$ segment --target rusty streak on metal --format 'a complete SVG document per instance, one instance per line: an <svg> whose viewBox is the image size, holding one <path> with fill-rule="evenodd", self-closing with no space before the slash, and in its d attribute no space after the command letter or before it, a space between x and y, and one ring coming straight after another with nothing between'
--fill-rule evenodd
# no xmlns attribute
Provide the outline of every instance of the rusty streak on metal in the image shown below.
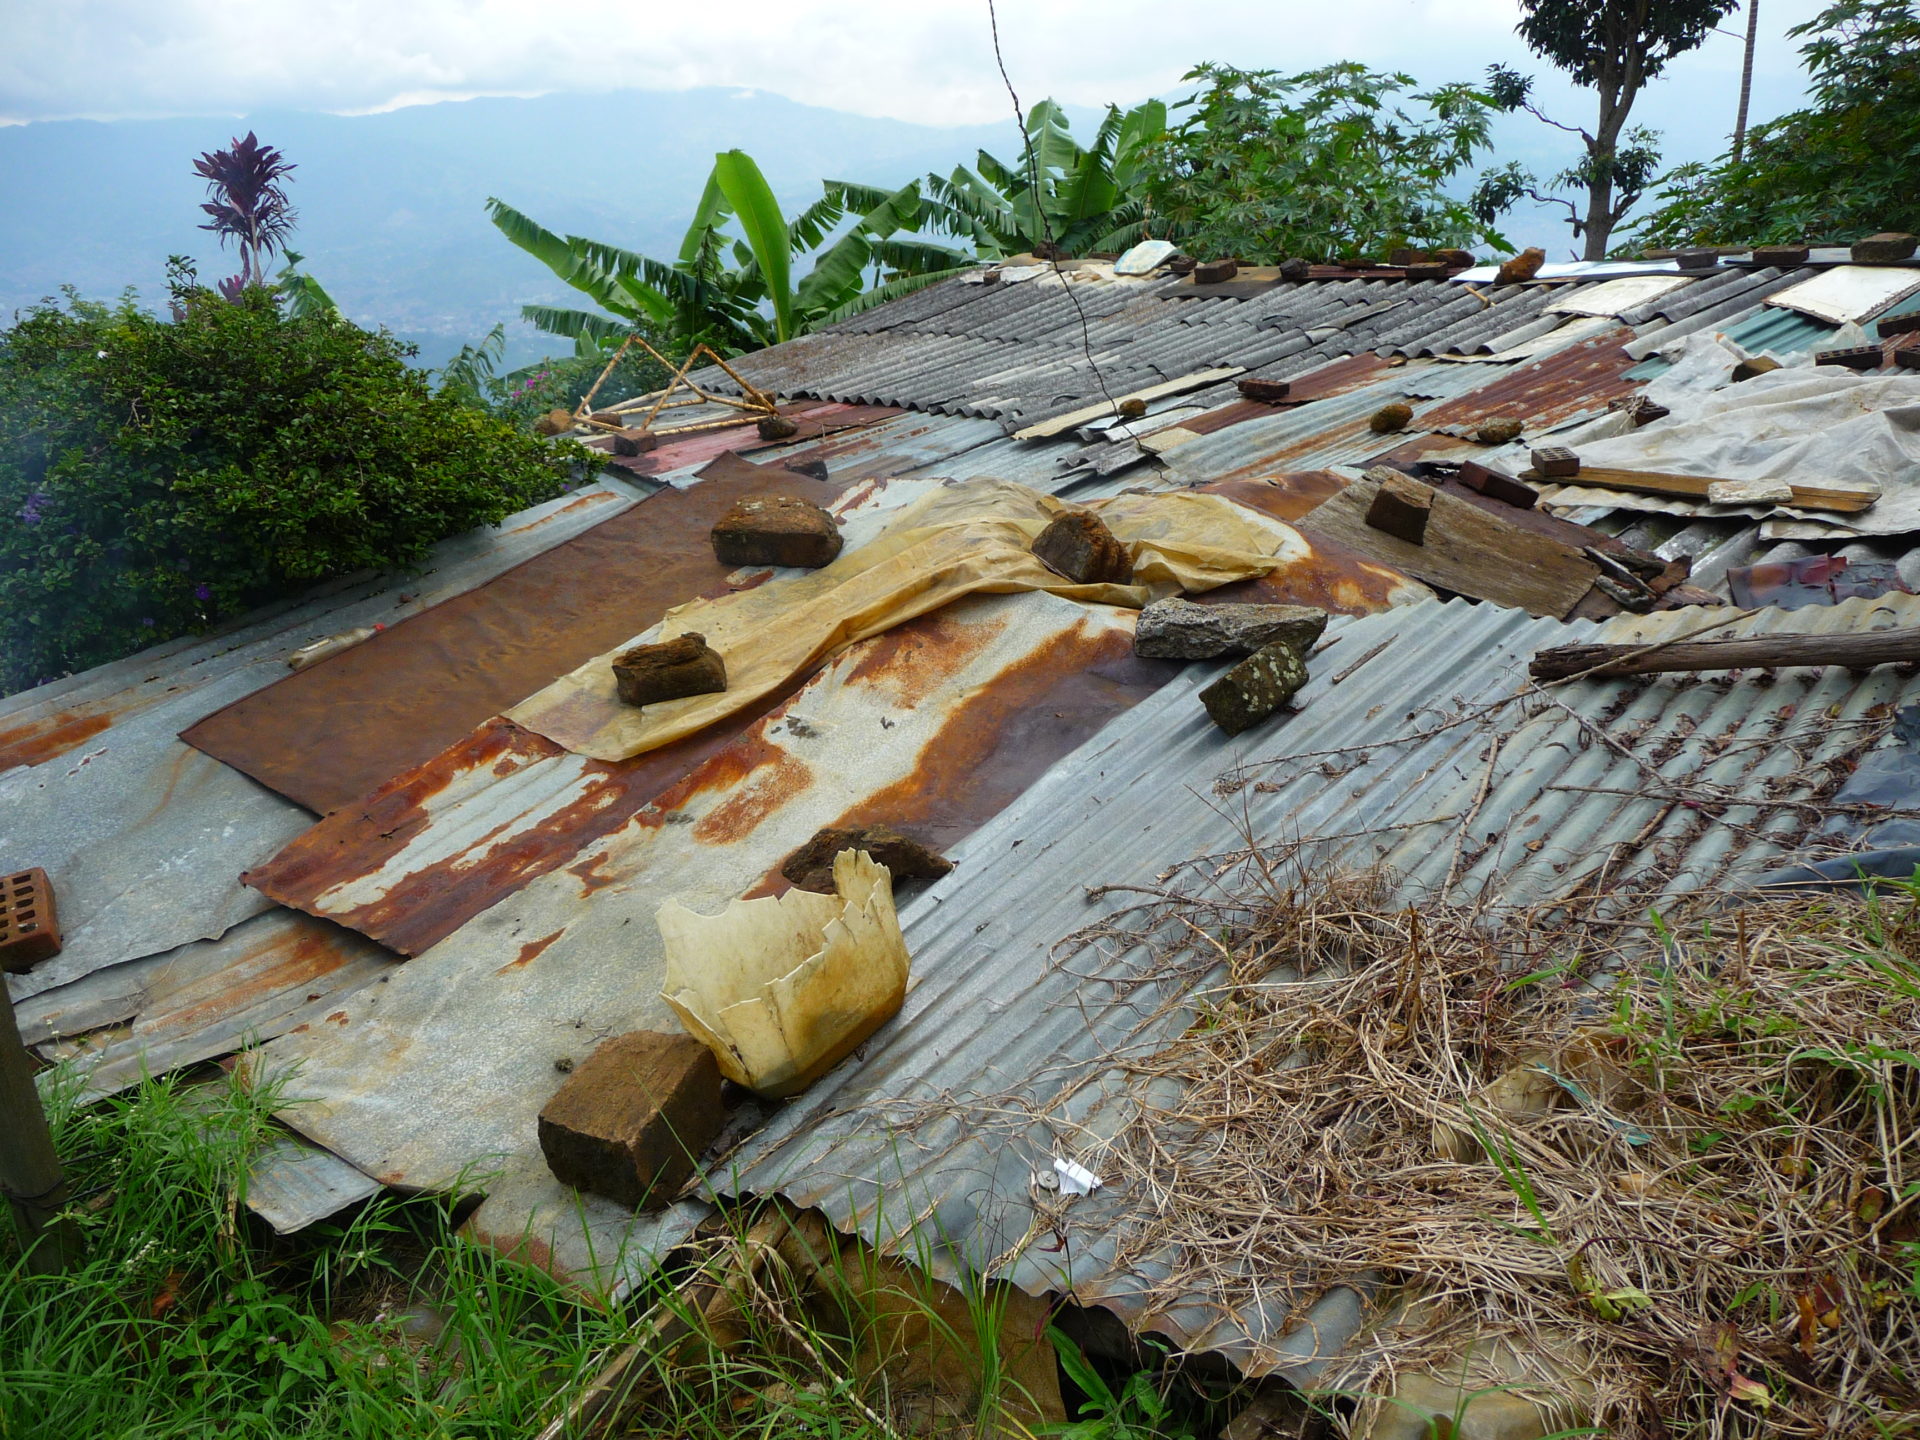
<svg viewBox="0 0 1920 1440"><path fill-rule="evenodd" d="M716 519L739 498L778 493L827 503L838 488L778 467L760 467L728 454L691 490L665 489L474 589L420 612L361 643L217 711L181 734L189 743L321 815L352 804L397 774L425 763L487 720L579 665L633 638L680 602L727 592L730 568L715 560L708 535Z"/></svg>
<svg viewBox="0 0 1920 1440"><path fill-rule="evenodd" d="M0 774L19 766L33 766L67 752L108 728L114 722L110 715L98 712L63 711L46 718L0 730Z"/></svg>
<svg viewBox="0 0 1920 1440"><path fill-rule="evenodd" d="M1587 413L1603 410L1609 401L1638 392L1638 385L1623 376L1638 363L1622 347L1633 338L1631 332L1621 327L1516 368L1497 380L1425 412L1414 423L1425 429L1475 426L1491 419L1509 416L1523 421L1530 431L1545 430Z"/></svg>

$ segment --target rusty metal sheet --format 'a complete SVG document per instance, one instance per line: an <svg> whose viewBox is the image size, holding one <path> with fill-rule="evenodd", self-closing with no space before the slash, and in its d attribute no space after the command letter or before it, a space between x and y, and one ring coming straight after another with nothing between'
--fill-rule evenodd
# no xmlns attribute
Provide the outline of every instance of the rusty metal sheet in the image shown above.
<svg viewBox="0 0 1920 1440"><path fill-rule="evenodd" d="M173 951L89 975L77 983L24 1000L16 1009L23 1035L48 1058L70 1061L88 1098L107 1095L157 1076L323 1020L353 994L395 969L396 956L337 924L278 908L238 924L217 940L192 942Z"/></svg>
<svg viewBox="0 0 1920 1440"><path fill-rule="evenodd" d="M493 718L460 743L313 827L244 879L278 902L334 919L405 954L417 956L528 883L570 864L641 815L672 811L713 780L715 764L746 764L756 752L744 738L800 684L784 695L670 746L618 763L578 757L503 718ZM1172 675L1169 666L1136 659L1129 651L1083 655L1060 671L1010 671L953 726L944 750L928 756L913 785L870 797L832 822L850 824L873 820L908 826L936 845L957 840L1012 799L1051 762ZM944 612L936 612L870 641L847 678L925 676L915 702L940 703L933 691L964 649ZM775 871L759 882L782 888ZM581 875L589 896L596 881Z"/></svg>
<svg viewBox="0 0 1920 1440"><path fill-rule="evenodd" d="M714 559L707 535L729 505L748 495L784 493L824 502L836 489L781 468L760 468L729 454L724 472L690 489L666 489L498 577L218 711L182 732L182 739L319 814L349 804L399 772L424 762L484 721L585 661L643 632L677 603L726 591L729 569Z"/></svg>
<svg viewBox="0 0 1920 1440"><path fill-rule="evenodd" d="M631 458L610 454L611 437L588 440L589 447L605 451L607 462L638 476L660 476L707 462L720 455L765 449L775 445L789 445L867 426L903 413L895 407L851 405L831 402L780 405L777 409L800 427L796 436L772 443L761 438L752 419L724 428L696 432L681 438L668 438L653 450ZM669 415L660 422L665 426L673 423Z"/></svg>
<svg viewBox="0 0 1920 1440"><path fill-rule="evenodd" d="M1542 432L1606 408L1609 402L1635 393L1639 386L1624 375L1638 363L1622 348L1633 336L1622 327L1512 369L1500 378L1421 414L1416 423L1423 428L1471 427L1501 416L1521 419L1531 432Z"/></svg>
<svg viewBox="0 0 1920 1440"><path fill-rule="evenodd" d="M294 1093L312 1099L286 1115L295 1128L387 1184L445 1188L475 1167L538 1159L533 1118L563 1077L555 1062L584 1056L598 1039L627 1029L675 1024L659 997L663 960L653 912L668 897L711 911L740 894L774 889L780 860L822 825L885 815L947 847L1018 795L1054 762L1182 668L1132 656L1132 613L1032 593L972 598L845 652L804 687L613 832L585 844L572 862L534 878L369 990L260 1051L269 1069L298 1074ZM438 814L372 886L441 858L450 870L489 849L496 828L511 828L523 792L574 759L539 760ZM516 1232L513 1217L492 1217L493 1233Z"/></svg>

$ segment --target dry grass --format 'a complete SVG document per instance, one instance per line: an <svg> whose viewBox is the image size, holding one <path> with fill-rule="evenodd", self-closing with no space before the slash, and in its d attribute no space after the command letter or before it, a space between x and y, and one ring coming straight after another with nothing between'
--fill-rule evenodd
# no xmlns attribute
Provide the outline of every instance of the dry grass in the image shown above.
<svg viewBox="0 0 1920 1440"><path fill-rule="evenodd" d="M1596 1422L1616 1436L1879 1435L1920 1403L1916 1117L1920 1091L1920 915L1912 892L1866 907L1853 900L1780 900L1716 915L1700 904L1642 932L1569 930L1567 918L1389 907L1369 877L1284 884L1256 862L1233 900L1164 900L1129 929L1078 938L1153 950L1153 976L1191 990L1198 1016L1176 1041L1128 1070L1180 1083L1138 1089L1180 1099L1146 1109L1099 1160L1131 1197L1128 1253L1172 1260L1164 1296L1208 1294L1238 1313L1299 1314L1335 1286L1357 1285L1374 1296L1375 1341L1331 1382L1359 1393L1457 1357L1465 1333L1492 1330L1574 1357L1578 1377L1539 1375L1552 1391L1590 1383ZM1618 953L1595 953L1596 932Z"/></svg>

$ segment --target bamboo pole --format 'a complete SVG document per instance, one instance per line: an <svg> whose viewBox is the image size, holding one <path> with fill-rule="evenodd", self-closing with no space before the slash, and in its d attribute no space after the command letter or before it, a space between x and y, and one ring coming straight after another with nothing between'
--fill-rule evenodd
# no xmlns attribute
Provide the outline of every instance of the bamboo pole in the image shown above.
<svg viewBox="0 0 1920 1440"><path fill-rule="evenodd" d="M80 1258L79 1232L71 1219L61 1217L71 1198L34 1080L34 1066L20 1038L10 995L0 979L0 1189L9 1201L30 1273L51 1274L66 1270Z"/></svg>

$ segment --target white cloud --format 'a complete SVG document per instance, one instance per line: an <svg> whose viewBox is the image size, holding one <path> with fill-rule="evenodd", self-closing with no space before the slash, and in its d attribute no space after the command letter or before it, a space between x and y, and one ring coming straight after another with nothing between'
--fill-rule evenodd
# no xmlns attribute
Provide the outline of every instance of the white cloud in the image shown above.
<svg viewBox="0 0 1920 1440"><path fill-rule="evenodd" d="M0 9L0 120L236 113L275 107L365 112L442 99L629 87L673 89L712 85L763 89L823 107L935 124L996 120L1011 108L994 65L985 0L932 8L869 0L734 0L723 8L648 0L576 0L564 6L496 0L12 0ZM1232 14L1225 27L1196 25L1184 8L1140 0L1002 0L999 21L1006 64L1024 102L1046 95L1088 105L1169 92L1192 62L1208 57L1248 67L1303 68L1344 57L1412 71L1426 81L1476 77L1492 59L1538 70L1511 33L1517 10L1511 0L1341 0L1338 4L1289 2ZM1657 114L1727 128L1739 58L1737 40L1719 37L1676 66ZM1773 0L1766 9L1759 114L1791 101L1795 90L1793 50L1782 31L1817 10L1818 0ZM1672 101L1692 91L1697 114Z"/></svg>

